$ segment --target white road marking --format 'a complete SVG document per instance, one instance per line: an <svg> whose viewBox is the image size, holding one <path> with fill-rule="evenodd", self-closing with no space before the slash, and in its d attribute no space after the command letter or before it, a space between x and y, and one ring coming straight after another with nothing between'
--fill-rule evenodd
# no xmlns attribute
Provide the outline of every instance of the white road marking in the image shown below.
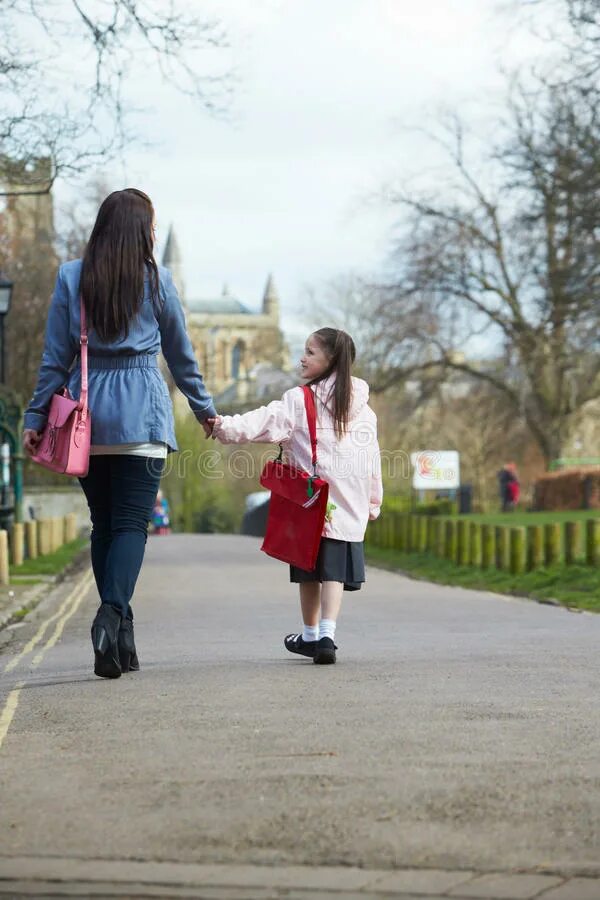
<svg viewBox="0 0 600 900"><path fill-rule="evenodd" d="M57 622L54 631L45 644L38 652L32 662L32 667L37 667L43 658L44 654L58 642L68 621L76 612L87 593L93 579L93 570L88 569L56 612L44 621L32 639L28 642L20 653L11 660L4 669L5 673L13 670L25 656L33 650L42 640L48 628L52 623ZM10 692L0 715L0 749L9 729L18 705L20 692L26 682L20 681Z"/></svg>
<svg viewBox="0 0 600 900"><path fill-rule="evenodd" d="M14 670L22 659L36 647L42 640L49 626L56 620L61 618L72 602L79 594L83 590L87 590L92 574L92 570L88 569L74 588L55 613L42 623L39 629L33 637L25 646L18 655L9 661L5 667L4 672L7 673Z"/></svg>
<svg viewBox="0 0 600 900"><path fill-rule="evenodd" d="M8 731L18 704L19 695L24 683L20 682L9 694L5 705L0 716L0 749Z"/></svg>

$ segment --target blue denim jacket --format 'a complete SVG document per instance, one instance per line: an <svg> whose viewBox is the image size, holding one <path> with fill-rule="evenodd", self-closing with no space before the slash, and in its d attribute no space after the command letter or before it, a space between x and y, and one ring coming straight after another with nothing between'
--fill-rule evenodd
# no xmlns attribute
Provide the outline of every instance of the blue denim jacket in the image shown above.
<svg viewBox="0 0 600 900"><path fill-rule="evenodd" d="M203 382L186 328L182 307L170 271L159 266L160 301L152 301L147 280L143 303L139 314L130 324L128 337L110 343L102 342L93 329L89 329L88 342L89 395L88 400L92 422L92 444L108 445L139 442L165 442L170 452L177 450L172 405L167 386L158 366L158 354L161 349L177 386L182 391L199 422L216 414L212 399ZM24 416L24 427L41 431L45 425L52 395L66 385L74 398L79 398L81 388L79 287L82 260L64 263L59 269L48 315L44 350L36 388Z"/></svg>

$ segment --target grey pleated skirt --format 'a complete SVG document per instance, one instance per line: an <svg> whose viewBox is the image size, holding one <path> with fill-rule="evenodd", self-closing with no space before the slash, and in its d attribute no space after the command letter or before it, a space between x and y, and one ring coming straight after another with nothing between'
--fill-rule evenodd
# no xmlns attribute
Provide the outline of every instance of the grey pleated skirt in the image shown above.
<svg viewBox="0 0 600 900"><path fill-rule="evenodd" d="M312 571L303 570L295 566L290 566L290 582L296 583L332 581L343 582L345 591L359 591L365 579L364 550L363 542L350 542L328 538L322 538L315 567Z"/></svg>

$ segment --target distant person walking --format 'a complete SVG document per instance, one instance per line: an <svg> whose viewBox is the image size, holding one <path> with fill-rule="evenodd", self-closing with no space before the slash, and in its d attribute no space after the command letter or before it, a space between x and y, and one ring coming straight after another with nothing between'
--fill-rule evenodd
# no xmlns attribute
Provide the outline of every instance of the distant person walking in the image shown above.
<svg viewBox="0 0 600 900"><path fill-rule="evenodd" d="M92 566L101 603L91 628L96 675L109 678L140 668L134 638L131 600L144 557L147 531L167 454L177 449L170 395L158 366L158 353L161 348L175 381L208 436L212 430L206 420L216 415L211 397L204 386L187 332L182 308L169 270L157 266L154 258L155 218L151 201L144 192L130 188L109 194L101 206L83 258L60 266L48 316L43 357L34 394L25 413L23 442L28 455L33 455L41 439L52 395L66 385L75 399L81 393L80 340L80 294L83 300L88 328L89 364L89 406L92 423L92 444L88 476L79 479L90 509Z"/></svg>
<svg viewBox="0 0 600 900"><path fill-rule="evenodd" d="M157 535L167 535L171 533L169 511L169 503L159 488L152 512L152 517L153 533Z"/></svg>
<svg viewBox="0 0 600 900"><path fill-rule="evenodd" d="M501 508L503 512L512 511L519 500L520 488L515 462L504 463L502 468L498 471L497 476L499 487L499 493Z"/></svg>
<svg viewBox="0 0 600 900"><path fill-rule="evenodd" d="M506 488L509 507L512 511L516 506L519 500L520 494L520 484L517 469L515 463L513 462L507 464L506 468L507 468L509 475Z"/></svg>
<svg viewBox="0 0 600 900"><path fill-rule="evenodd" d="M343 591L358 591L365 580L363 541L368 521L378 518L382 501L382 489L376 415L368 405L369 387L365 381L351 376L351 368L355 358L355 348L351 337L339 329L323 328L309 335L301 361L302 377L314 392L317 417L318 475L329 483L329 515L324 528L315 568L311 572L290 566L290 581L299 584L303 626L302 633L287 634L283 642L288 651L311 658L316 663L335 663L337 647L334 642L337 618L340 610ZM241 415L216 417L212 436L224 443L264 442L281 444L285 462L308 471L312 469L312 453L302 388L296 387L285 393L281 400Z"/></svg>

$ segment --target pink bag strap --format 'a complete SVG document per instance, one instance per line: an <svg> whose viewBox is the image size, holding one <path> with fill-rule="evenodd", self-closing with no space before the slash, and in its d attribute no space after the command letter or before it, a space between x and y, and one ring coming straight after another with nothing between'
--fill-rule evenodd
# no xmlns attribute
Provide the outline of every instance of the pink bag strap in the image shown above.
<svg viewBox="0 0 600 900"><path fill-rule="evenodd" d="M80 295L80 347L81 369L81 392L79 404L79 408L83 410L85 416L87 411L88 391L88 340L86 314L83 298Z"/></svg>

